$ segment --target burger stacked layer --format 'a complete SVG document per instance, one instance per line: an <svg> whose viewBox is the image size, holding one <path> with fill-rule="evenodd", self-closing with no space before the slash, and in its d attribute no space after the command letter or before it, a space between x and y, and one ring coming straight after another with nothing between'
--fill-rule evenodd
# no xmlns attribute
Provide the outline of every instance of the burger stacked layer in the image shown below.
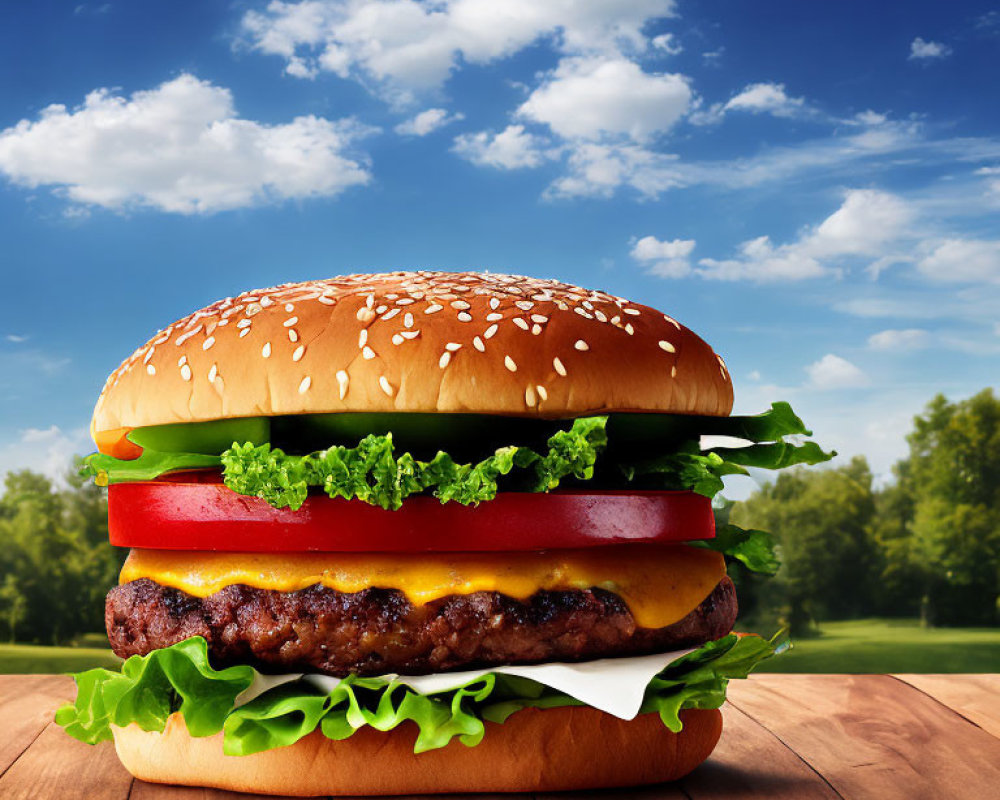
<svg viewBox="0 0 1000 800"><path fill-rule="evenodd" d="M780 646L756 636L732 634L738 603L726 563L772 574L778 567L767 533L714 524L711 502L726 475L828 460L786 403L754 417L729 417L733 394L726 366L702 340L668 315L617 297L550 281L489 274L404 272L286 285L222 300L161 331L112 374L96 406L92 430L99 449L87 467L108 490L111 542L131 549L118 585L107 594L106 623L113 650L127 659L120 673L97 669L77 675L78 698L56 716L70 734L92 744L113 737L126 767L145 779L289 794L385 794L424 791L550 790L643 783L679 777L709 755L719 734L718 712L727 686Z"/></svg>

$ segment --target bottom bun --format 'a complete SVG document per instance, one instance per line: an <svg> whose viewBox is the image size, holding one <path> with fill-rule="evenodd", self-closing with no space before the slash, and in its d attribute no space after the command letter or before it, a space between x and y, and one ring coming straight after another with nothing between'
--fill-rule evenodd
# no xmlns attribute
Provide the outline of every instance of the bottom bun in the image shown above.
<svg viewBox="0 0 1000 800"><path fill-rule="evenodd" d="M363 727L347 740L333 741L316 731L291 746L245 756L224 756L221 735L192 739L180 715L171 715L163 733L142 731L137 725L114 729L116 748L123 765L136 777L146 781L221 788L236 791L298 796L551 791L631 786L675 780L687 774L710 755L721 735L722 717L718 710L682 710L683 731L676 734L665 728L657 714L644 714L628 722L589 707L569 707L546 710L528 709L516 713L501 725L486 722L486 733L480 744L470 748L455 740L442 749L413 754L416 729L410 722L389 733Z"/></svg>

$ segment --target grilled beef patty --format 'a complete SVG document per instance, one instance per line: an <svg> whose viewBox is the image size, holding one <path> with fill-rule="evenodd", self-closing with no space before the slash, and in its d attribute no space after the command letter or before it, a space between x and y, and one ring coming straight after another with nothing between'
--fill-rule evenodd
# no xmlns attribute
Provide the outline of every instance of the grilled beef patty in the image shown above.
<svg viewBox="0 0 1000 800"><path fill-rule="evenodd" d="M105 618L112 649L120 657L147 653L197 635L206 638L214 665L250 664L266 672L310 671L334 675L417 674L497 665L580 660L654 653L698 645L729 633L737 613L736 588L725 576L704 601L680 621L659 629L638 628L624 600L603 589L540 591L523 601L495 592L450 595L423 605L413 605L401 591L374 588L348 594L318 585L290 593L233 584L203 599L144 578L115 587L107 596Z"/></svg>

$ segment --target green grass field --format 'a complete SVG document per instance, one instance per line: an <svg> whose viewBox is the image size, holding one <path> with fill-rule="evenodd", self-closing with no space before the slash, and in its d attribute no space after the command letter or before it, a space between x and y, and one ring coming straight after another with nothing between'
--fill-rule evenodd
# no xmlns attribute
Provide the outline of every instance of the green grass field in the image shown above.
<svg viewBox="0 0 1000 800"><path fill-rule="evenodd" d="M911 673L1000 672L1000 628L925 629L915 620L868 619L855 621L823 623L820 637L797 640L791 651L764 664L759 671L771 672ZM112 667L119 662L109 650L98 647L52 647L21 645L0 645L0 673L56 673L76 671L98 666ZM103 639L97 635L83 638L84 645L96 644Z"/></svg>
<svg viewBox="0 0 1000 800"><path fill-rule="evenodd" d="M867 619L863 620L822 623L820 637L794 640L792 650L761 665L759 672L847 673L927 673L1000 672L1000 628L922 628L917 620Z"/></svg>
<svg viewBox="0 0 1000 800"><path fill-rule="evenodd" d="M74 672L96 667L114 668L121 662L108 648L84 647L60 647L1 644L0 649L0 673L57 673Z"/></svg>

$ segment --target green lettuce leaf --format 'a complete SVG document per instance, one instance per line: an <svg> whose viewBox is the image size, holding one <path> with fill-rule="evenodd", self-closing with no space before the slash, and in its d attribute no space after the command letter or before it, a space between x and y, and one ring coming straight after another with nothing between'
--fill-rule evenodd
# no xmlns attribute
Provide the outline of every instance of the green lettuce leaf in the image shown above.
<svg viewBox="0 0 1000 800"><path fill-rule="evenodd" d="M687 545L716 551L740 562L752 571L769 575L776 574L781 564L775 552L773 537L767 532L753 529L746 530L732 524L716 525L716 534L713 539L690 541Z"/></svg>
<svg viewBox="0 0 1000 800"><path fill-rule="evenodd" d="M458 464L447 453L439 452L430 462L420 461L408 453L395 456L392 434L366 436L355 448L339 446L303 456L289 455L270 445L237 444L222 454L223 480L229 488L240 494L260 497L276 507L300 508L311 486L321 487L330 497L355 499L387 509L398 509L409 495L430 490L442 502L452 501L467 505L493 499L498 491L498 479L516 469L528 472L529 491L546 491L556 488L562 479L570 475L582 481L590 478L599 453L606 445L606 416L575 419L570 429L557 432L548 441L548 450L544 454L525 447L504 447L476 464Z"/></svg>
<svg viewBox="0 0 1000 800"><path fill-rule="evenodd" d="M281 685L236 708L236 697L251 684L254 675L251 667L234 667L218 671L209 666L206 641L197 637L143 656L133 656L124 663L121 674L99 668L75 675L79 692L75 702L58 710L56 720L71 736L92 744L111 738L111 725L124 726L136 721L144 730L162 731L171 712L181 713L192 736L201 737L223 732L224 753L231 755L245 755L292 744L317 729L331 739L342 740L366 725L384 732L410 720L418 728L415 753L443 747L456 737L469 747L479 743L486 732L484 721L501 723L523 708L550 708L582 704L576 699L530 679L491 673L449 690L424 695L391 679L348 677L327 693L302 680ZM716 708L723 703L728 680L745 677L756 664L781 650L783 645L751 635L730 634L670 663L647 687L640 713L658 713L664 725L676 732L681 729L680 711L685 708Z"/></svg>

